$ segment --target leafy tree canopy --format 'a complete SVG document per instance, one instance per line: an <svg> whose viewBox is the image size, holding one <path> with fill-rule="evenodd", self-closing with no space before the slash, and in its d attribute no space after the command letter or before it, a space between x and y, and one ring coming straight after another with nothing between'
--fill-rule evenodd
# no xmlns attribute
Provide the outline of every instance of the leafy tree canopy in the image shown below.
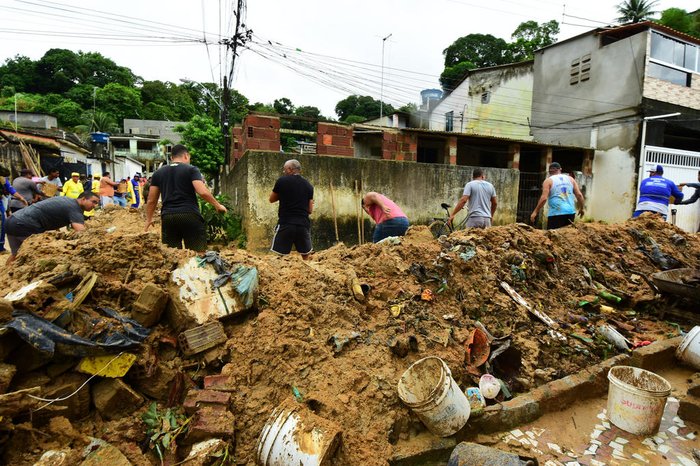
<svg viewBox="0 0 700 466"><path fill-rule="evenodd" d="M661 18L657 21L661 24L676 30L696 37L700 37L700 14L692 15L683 9L677 8L670 8L662 11Z"/></svg>
<svg viewBox="0 0 700 466"><path fill-rule="evenodd" d="M616 6L619 16L616 20L621 23L635 23L647 20L654 16L657 12L653 10L659 0L625 0Z"/></svg>
<svg viewBox="0 0 700 466"><path fill-rule="evenodd" d="M511 37L514 41L509 44L509 57L512 62L525 61L533 58L536 50L552 44L556 42L556 35L560 32L559 23L555 20L551 20L545 23L539 24L535 21L527 21L520 24L513 33Z"/></svg>
<svg viewBox="0 0 700 466"><path fill-rule="evenodd" d="M380 117L380 106L381 104L383 114L387 115L392 113L396 110L390 104L382 103L378 100L368 96L351 95L336 104L335 111L341 121L348 122L348 118L352 115L363 118L360 122L369 119Z"/></svg>
<svg viewBox="0 0 700 466"><path fill-rule="evenodd" d="M210 178L216 177L219 168L224 162L224 143L222 134L218 124L208 117L195 115L187 125L175 127L175 131L179 132L182 136L182 144L187 146L192 157L192 164L196 166L205 174Z"/></svg>
<svg viewBox="0 0 700 466"><path fill-rule="evenodd" d="M552 20L541 24L535 21L527 21L520 24L511 36L512 42L508 43L503 39L495 37L489 34L469 34L459 38L443 51L445 67L440 77L440 82L444 91L451 91L464 77L468 70L500 65L532 59L536 50L556 42L556 36L559 32L559 22Z"/></svg>

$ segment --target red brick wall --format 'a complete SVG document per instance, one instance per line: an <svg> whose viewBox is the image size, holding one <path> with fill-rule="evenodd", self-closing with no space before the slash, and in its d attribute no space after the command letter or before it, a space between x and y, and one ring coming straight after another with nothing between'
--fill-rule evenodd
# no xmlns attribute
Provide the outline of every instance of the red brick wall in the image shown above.
<svg viewBox="0 0 700 466"><path fill-rule="evenodd" d="M250 114L244 119L242 131L242 143L239 146L241 156L248 150L280 151L280 121L279 117L259 114Z"/></svg>
<svg viewBox="0 0 700 466"><path fill-rule="evenodd" d="M318 122L317 127L317 142L316 153L319 155L334 155L354 157L353 132L353 127L329 123Z"/></svg>
<svg viewBox="0 0 700 466"><path fill-rule="evenodd" d="M417 157L417 135L415 134L393 131L384 130L382 141L382 158L386 160L411 161L416 161Z"/></svg>

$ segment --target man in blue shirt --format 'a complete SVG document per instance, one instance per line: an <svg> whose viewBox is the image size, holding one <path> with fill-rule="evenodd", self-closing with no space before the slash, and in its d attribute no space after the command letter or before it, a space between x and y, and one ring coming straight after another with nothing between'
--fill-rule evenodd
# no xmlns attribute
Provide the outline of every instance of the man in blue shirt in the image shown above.
<svg viewBox="0 0 700 466"><path fill-rule="evenodd" d="M645 212L652 212L660 215L666 220L668 213L668 206L672 195L675 199L675 203L679 203L683 198L683 194L673 182L663 177L664 170L661 165L657 165L655 169L650 171L650 176L641 182L639 200L633 215L633 219Z"/></svg>

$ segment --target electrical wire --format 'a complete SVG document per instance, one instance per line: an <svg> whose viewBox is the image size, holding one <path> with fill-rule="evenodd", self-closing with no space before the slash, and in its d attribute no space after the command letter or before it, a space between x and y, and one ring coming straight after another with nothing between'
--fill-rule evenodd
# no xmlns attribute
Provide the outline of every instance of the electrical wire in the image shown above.
<svg viewBox="0 0 700 466"><path fill-rule="evenodd" d="M26 394L27 398L28 397L39 401L48 402L35 410L31 410L34 412L39 411L56 402L63 401L67 400L75 395L83 388L94 378L98 376L104 372L113 362L121 356L125 352L121 352L113 358L101 369L90 377L72 393L68 395L61 397L53 399L48 399L40 397L35 396L30 394Z"/></svg>

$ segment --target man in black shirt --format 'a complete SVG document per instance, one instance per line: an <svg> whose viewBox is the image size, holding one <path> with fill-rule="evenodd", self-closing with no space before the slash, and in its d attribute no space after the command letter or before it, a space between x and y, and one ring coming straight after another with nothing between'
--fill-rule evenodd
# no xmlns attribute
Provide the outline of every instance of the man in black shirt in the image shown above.
<svg viewBox="0 0 700 466"><path fill-rule="evenodd" d="M21 245L29 236L51 230L55 230L70 224L75 231L82 231L84 227L84 212L92 211L99 203L98 195L90 191L82 192L76 199L63 196L51 198L31 205L18 211L8 219L6 231L12 254L8 260L7 265L14 261Z"/></svg>
<svg viewBox="0 0 700 466"><path fill-rule="evenodd" d="M301 176L301 165L296 159L286 161L283 168L283 175L276 182L268 200L272 203L279 201L278 222L273 239L271 250L281 255L289 254L293 245L305 260L313 251L310 234L310 223L309 216L313 210L313 198L314 188L308 181Z"/></svg>
<svg viewBox="0 0 700 466"><path fill-rule="evenodd" d="M217 212L227 213L226 207L219 203L210 192L205 184L198 168L190 164L191 157L186 147L178 144L172 148L171 157L171 164L160 168L153 174L148 196L145 231L151 226L158 199L162 194L161 222L162 242L170 247L181 248L183 240L185 248L196 251L202 251L206 249L206 226L198 207L197 195L213 206Z"/></svg>

